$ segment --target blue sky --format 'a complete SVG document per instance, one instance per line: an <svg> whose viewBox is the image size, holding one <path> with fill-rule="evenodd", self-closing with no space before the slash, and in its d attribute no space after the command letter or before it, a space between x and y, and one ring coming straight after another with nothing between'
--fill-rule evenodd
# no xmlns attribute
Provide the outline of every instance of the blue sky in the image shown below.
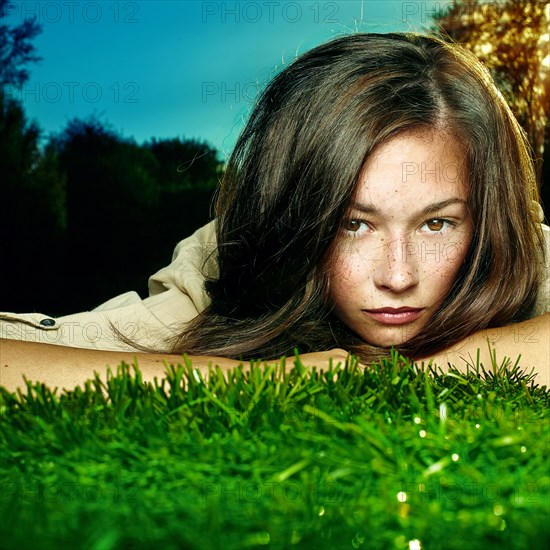
<svg viewBox="0 0 550 550"><path fill-rule="evenodd" d="M62 130L71 118L95 115L125 137L132 137L140 143L151 138L195 138L205 140L220 151L222 158L229 153L258 92L274 73L299 54L333 37L357 31L381 32L421 30L430 24L430 14L435 6L443 7L451 2L419 2L386 0L298 1L275 0L243 1L144 0L138 1L34 0L30 1L14 1L7 21L15 24L27 17L36 16L44 31L34 42L43 61L31 67L31 77L22 89L9 88L6 92L21 100L28 116L39 124L45 136Z"/></svg>

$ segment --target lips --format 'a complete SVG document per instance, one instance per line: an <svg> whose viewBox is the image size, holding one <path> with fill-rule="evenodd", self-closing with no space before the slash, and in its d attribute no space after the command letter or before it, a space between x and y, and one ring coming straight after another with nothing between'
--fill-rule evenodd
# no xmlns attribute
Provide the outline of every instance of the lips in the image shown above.
<svg viewBox="0 0 550 550"><path fill-rule="evenodd" d="M381 324L388 325L402 325L414 322L421 316L424 308L402 307L397 308L387 307L369 310L362 310L370 317Z"/></svg>

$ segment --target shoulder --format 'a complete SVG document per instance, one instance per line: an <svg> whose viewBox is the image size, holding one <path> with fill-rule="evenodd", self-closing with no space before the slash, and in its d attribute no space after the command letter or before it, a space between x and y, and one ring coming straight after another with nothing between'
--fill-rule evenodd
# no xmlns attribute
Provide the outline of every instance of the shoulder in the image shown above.
<svg viewBox="0 0 550 550"><path fill-rule="evenodd" d="M541 224L542 231L545 239L546 245L546 251L549 252L550 250L550 227L544 224ZM548 260L548 256L546 259Z"/></svg>
<svg viewBox="0 0 550 550"><path fill-rule="evenodd" d="M189 297L198 312L202 311L211 303L204 288L205 280L218 277L216 230L216 220L213 220L176 245L172 258L172 262L167 266L161 269L149 278L149 296L155 296L174 288Z"/></svg>
<svg viewBox="0 0 550 550"><path fill-rule="evenodd" d="M542 269L543 273L543 281L539 293L537 301L537 306L534 315L540 315L544 313L550 312L550 227L544 224L541 224L542 232L545 244L545 252Z"/></svg>

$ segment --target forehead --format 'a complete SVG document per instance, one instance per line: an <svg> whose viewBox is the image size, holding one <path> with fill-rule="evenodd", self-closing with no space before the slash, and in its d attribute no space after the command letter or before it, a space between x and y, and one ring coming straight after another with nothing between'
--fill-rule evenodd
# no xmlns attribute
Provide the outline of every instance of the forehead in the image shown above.
<svg viewBox="0 0 550 550"><path fill-rule="evenodd" d="M369 157L361 172L355 192L355 200L364 203L388 203L390 206L400 202L412 208L416 205L443 200L452 196L466 200L468 195L468 176L466 151L459 140L451 134L443 131L418 130L399 134L382 143Z"/></svg>

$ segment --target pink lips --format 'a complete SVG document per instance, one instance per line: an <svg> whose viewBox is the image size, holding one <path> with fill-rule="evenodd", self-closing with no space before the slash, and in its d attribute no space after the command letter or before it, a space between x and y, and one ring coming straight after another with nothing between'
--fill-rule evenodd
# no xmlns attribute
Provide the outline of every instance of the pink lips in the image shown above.
<svg viewBox="0 0 550 550"><path fill-rule="evenodd" d="M381 324L390 325L401 325L410 323L418 319L422 313L423 308L402 307L398 308L385 307L383 308L368 310L364 310L366 314Z"/></svg>

